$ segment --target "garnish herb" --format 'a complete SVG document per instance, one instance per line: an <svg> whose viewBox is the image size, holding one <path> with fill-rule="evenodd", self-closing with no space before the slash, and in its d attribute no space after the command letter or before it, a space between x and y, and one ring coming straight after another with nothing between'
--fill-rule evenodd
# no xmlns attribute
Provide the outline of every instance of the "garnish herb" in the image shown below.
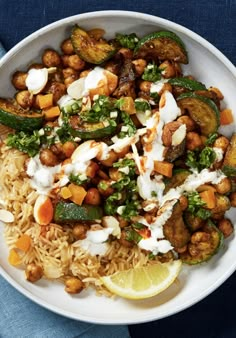
<svg viewBox="0 0 236 338"><path fill-rule="evenodd" d="M139 39L135 33L127 34L123 34L117 33L115 38L121 46L126 48L133 49L135 48L139 40Z"/></svg>
<svg viewBox="0 0 236 338"><path fill-rule="evenodd" d="M134 242L137 244L138 243L142 240L142 237L138 232L133 229L130 229L126 231L126 240Z"/></svg>
<svg viewBox="0 0 236 338"><path fill-rule="evenodd" d="M205 143L206 146L212 145L215 141L217 139L218 135L217 133L212 133L212 135L211 133Z"/></svg>
<svg viewBox="0 0 236 338"><path fill-rule="evenodd" d="M40 135L38 130L35 130L34 132L33 130L33 134L27 133L23 131L13 134L9 134L5 143L9 146L17 149L23 152L28 154L31 157L33 157L39 152L41 145Z"/></svg>
<svg viewBox="0 0 236 338"><path fill-rule="evenodd" d="M137 112L144 112L148 110L151 110L151 107L148 101L144 100L136 99L135 102L135 108Z"/></svg>
<svg viewBox="0 0 236 338"><path fill-rule="evenodd" d="M188 151L187 154L186 165L194 169L196 169L199 171L200 171L205 168L210 168L216 159L216 155L215 151L211 148L209 147L205 147L201 152L197 151Z"/></svg>
<svg viewBox="0 0 236 338"><path fill-rule="evenodd" d="M199 192L192 192L187 195L188 201L188 206L187 210L194 215L200 218L205 220L211 217L211 212L203 207L207 204L203 201L198 193Z"/></svg>
<svg viewBox="0 0 236 338"><path fill-rule="evenodd" d="M155 82L160 80L161 78L161 73L163 70L164 69L160 69L155 63L149 63L146 67L142 76L142 79L148 81Z"/></svg>

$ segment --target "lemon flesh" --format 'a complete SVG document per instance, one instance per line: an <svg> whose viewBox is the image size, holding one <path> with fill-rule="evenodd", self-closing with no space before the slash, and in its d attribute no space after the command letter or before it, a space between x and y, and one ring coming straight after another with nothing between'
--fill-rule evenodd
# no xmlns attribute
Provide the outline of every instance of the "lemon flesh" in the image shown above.
<svg viewBox="0 0 236 338"><path fill-rule="evenodd" d="M180 271L182 263L181 260L175 260L175 261L164 263L158 263L151 265L143 267L139 267L123 271L120 271L108 276L101 277L101 279L106 288L114 294L120 296L124 298L133 299L142 299L151 297L156 295L168 288L174 281L178 275Z"/></svg>

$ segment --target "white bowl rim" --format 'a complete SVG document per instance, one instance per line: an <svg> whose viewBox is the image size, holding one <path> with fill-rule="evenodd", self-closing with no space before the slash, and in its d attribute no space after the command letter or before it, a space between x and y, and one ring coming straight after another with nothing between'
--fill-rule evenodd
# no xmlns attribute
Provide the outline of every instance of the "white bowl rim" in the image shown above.
<svg viewBox="0 0 236 338"><path fill-rule="evenodd" d="M109 17L114 16L127 17L134 16L138 19L149 20L158 24L166 26L166 24L170 28L191 38L215 55L215 57L223 63L234 76L236 79L236 68L230 60L219 50L208 41L196 33L186 27L169 20L153 15L134 11L114 10L103 10L99 11L93 11L75 15L60 19L45 26L37 30L26 37L18 43L3 56L0 61L0 67L3 67L5 62L6 62L20 49L34 39L43 34L47 31L56 27L62 24L73 21L77 19L91 19L100 16ZM104 320L93 318L92 319L87 316L75 314L48 303L24 288L19 284L0 266L0 275L14 287L15 289L35 303L45 308L65 317L90 323L99 324L115 325L120 324L138 324L161 319L178 313L197 303L213 292L229 278L233 274L236 269L236 263L231 265L225 273L213 284L200 295L196 296L189 301L184 303L177 307L172 312L162 313L156 320L153 316L137 322L133 320L131 321L127 318L126 320L114 319L104 322Z"/></svg>

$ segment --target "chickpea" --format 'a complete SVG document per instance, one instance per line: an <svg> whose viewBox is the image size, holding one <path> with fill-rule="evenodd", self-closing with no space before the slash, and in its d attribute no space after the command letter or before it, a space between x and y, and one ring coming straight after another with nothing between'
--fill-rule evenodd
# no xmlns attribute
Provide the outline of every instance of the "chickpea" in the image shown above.
<svg viewBox="0 0 236 338"><path fill-rule="evenodd" d="M201 242L208 242L210 238L210 234L202 231L198 231L194 233L193 234L191 237L191 243L194 244Z"/></svg>
<svg viewBox="0 0 236 338"><path fill-rule="evenodd" d="M52 82L48 89L47 88L48 93L52 93L53 95L53 101L55 105L59 99L65 94L66 94L66 88L65 84L58 82Z"/></svg>
<svg viewBox="0 0 236 338"><path fill-rule="evenodd" d="M233 233L234 229L232 222L228 219L225 218L221 219L218 223L218 227L219 229L223 234L226 239L228 237Z"/></svg>
<svg viewBox="0 0 236 338"><path fill-rule="evenodd" d="M66 141L62 146L62 150L66 157L69 158L70 158L76 147L76 146L73 142L69 141Z"/></svg>
<svg viewBox="0 0 236 338"><path fill-rule="evenodd" d="M73 76L69 76L71 77L67 77L64 81L64 83L66 87L67 89L71 83L72 83L77 79Z"/></svg>
<svg viewBox="0 0 236 338"><path fill-rule="evenodd" d="M106 180L102 179L102 181L101 179L98 185L98 189L101 195L105 197L107 197L113 194L114 190L111 186L113 182L112 180Z"/></svg>
<svg viewBox="0 0 236 338"><path fill-rule="evenodd" d="M81 59L80 58L77 54L73 54L75 55L70 55L68 59L68 66L78 71L83 69L85 66L85 61L84 61Z"/></svg>
<svg viewBox="0 0 236 338"><path fill-rule="evenodd" d="M141 76L143 74L144 70L147 65L147 61L143 59L137 59L133 61L132 60L133 66L134 64L135 71L137 75L137 76Z"/></svg>
<svg viewBox="0 0 236 338"><path fill-rule="evenodd" d="M68 67L69 63L69 55L62 55L61 58L62 63L63 67Z"/></svg>
<svg viewBox="0 0 236 338"><path fill-rule="evenodd" d="M212 209L211 210L213 214L217 213L221 213L225 212L229 209L231 205L230 206L230 201L228 197L224 195L216 194L216 206Z"/></svg>
<svg viewBox="0 0 236 338"><path fill-rule="evenodd" d="M34 101L34 98L32 94L27 90L23 90L18 92L15 97L17 102L22 108L27 109L25 108L29 108L33 105Z"/></svg>
<svg viewBox="0 0 236 338"><path fill-rule="evenodd" d="M224 212L220 212L216 213L212 212L211 218L214 220L219 220L223 218L224 216Z"/></svg>
<svg viewBox="0 0 236 338"><path fill-rule="evenodd" d="M168 78L175 77L176 75L176 70L174 65L170 61L166 60L160 64L159 68L162 69L163 69L162 74L162 75L164 78Z"/></svg>
<svg viewBox="0 0 236 338"><path fill-rule="evenodd" d="M74 294L80 293L84 288L85 286L83 282L77 277L69 277L65 282L65 290L67 293Z"/></svg>
<svg viewBox="0 0 236 338"><path fill-rule="evenodd" d="M41 279L43 275L43 270L41 266L35 264L35 263L31 263L26 266L25 275L27 280L33 283Z"/></svg>
<svg viewBox="0 0 236 338"><path fill-rule="evenodd" d="M126 231L122 230L124 231L121 231L121 236L119 240L118 238L119 243L123 246L127 248L132 248L134 245L134 243L130 241L129 241L126 239L127 235L126 236Z"/></svg>
<svg viewBox="0 0 236 338"><path fill-rule="evenodd" d="M28 75L28 73L19 71L17 71L13 74L12 79L12 83L14 87L18 90L23 90L27 89L26 82L25 84L26 80L26 79Z"/></svg>
<svg viewBox="0 0 236 338"><path fill-rule="evenodd" d="M146 93L150 93L151 86L152 82L148 81L141 81L140 85L139 86L139 87L141 91Z"/></svg>
<svg viewBox="0 0 236 338"><path fill-rule="evenodd" d="M188 132L186 136L186 148L189 150L195 150L196 148L200 148L202 145L202 141L200 135L195 132Z"/></svg>
<svg viewBox="0 0 236 338"><path fill-rule="evenodd" d="M86 233L88 229L88 227L86 225L82 224L77 224L73 227L72 232L73 236L77 239L75 240L81 240L86 238Z"/></svg>
<svg viewBox="0 0 236 338"><path fill-rule="evenodd" d="M118 155L113 151L115 150L111 150L109 153L109 155L107 159L103 160L100 161L102 165L106 166L107 167L112 167L113 163L117 161L118 157Z"/></svg>
<svg viewBox="0 0 236 338"><path fill-rule="evenodd" d="M61 43L61 49L64 54L68 55L72 55L74 52L73 46L70 38L66 39Z"/></svg>
<svg viewBox="0 0 236 338"><path fill-rule="evenodd" d="M51 167L49 166L54 166L58 164L58 159L56 155L54 154L52 150L48 149L44 149L40 151L40 153L39 157L42 164Z"/></svg>
<svg viewBox="0 0 236 338"><path fill-rule="evenodd" d="M42 57L42 61L44 65L45 66L49 68L52 67L57 67L61 65L61 60L60 56L57 51L56 51L52 49L46 49L43 53Z"/></svg>
<svg viewBox="0 0 236 338"><path fill-rule="evenodd" d="M109 175L112 180L117 181L122 178L122 173L116 168L109 168Z"/></svg>
<svg viewBox="0 0 236 338"><path fill-rule="evenodd" d="M69 77L75 77L73 78L78 79L79 75L77 71L74 69L70 67L66 67L68 68L64 68L62 71L64 79L68 78Z"/></svg>
<svg viewBox="0 0 236 338"><path fill-rule="evenodd" d="M183 115L181 116L176 120L179 122L186 125L186 128L187 132L190 132L195 130L196 128L196 124L192 118L187 115Z"/></svg>
<svg viewBox="0 0 236 338"><path fill-rule="evenodd" d="M103 36L105 34L105 30L99 28L95 28L93 29L92 29L88 31L87 32L88 35L96 40L100 40Z"/></svg>
<svg viewBox="0 0 236 338"><path fill-rule="evenodd" d="M81 72L79 77L81 78L86 77L87 77L87 75L92 71L88 69L86 70L85 70Z"/></svg>
<svg viewBox="0 0 236 338"><path fill-rule="evenodd" d="M222 136L218 137L215 141L213 145L214 147L222 149L223 152L226 152L228 146L230 142L229 141L225 136Z"/></svg>
<svg viewBox="0 0 236 338"><path fill-rule="evenodd" d="M225 99L224 98L224 95L222 93L218 88L214 87L210 87L209 90L211 92L215 93L216 94L218 99L221 100Z"/></svg>
<svg viewBox="0 0 236 338"><path fill-rule="evenodd" d="M227 177L223 178L218 184L214 184L214 186L216 189L218 193L223 194L228 194L226 193L230 192L231 188L231 182L229 178Z"/></svg>
<svg viewBox="0 0 236 338"><path fill-rule="evenodd" d="M236 192L232 192L229 196L230 202L232 207L236 207Z"/></svg>
<svg viewBox="0 0 236 338"><path fill-rule="evenodd" d="M96 188L90 188L87 192L86 196L85 197L84 202L91 205L97 205L101 204L101 196L99 190Z"/></svg>

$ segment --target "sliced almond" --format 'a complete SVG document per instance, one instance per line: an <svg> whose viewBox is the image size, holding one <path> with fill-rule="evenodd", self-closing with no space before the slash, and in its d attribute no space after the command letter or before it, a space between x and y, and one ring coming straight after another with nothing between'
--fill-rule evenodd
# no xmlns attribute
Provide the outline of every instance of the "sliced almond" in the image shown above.
<svg viewBox="0 0 236 338"><path fill-rule="evenodd" d="M2 209L0 211L0 221L8 223L10 223L14 222L14 215L10 212L6 210Z"/></svg>

